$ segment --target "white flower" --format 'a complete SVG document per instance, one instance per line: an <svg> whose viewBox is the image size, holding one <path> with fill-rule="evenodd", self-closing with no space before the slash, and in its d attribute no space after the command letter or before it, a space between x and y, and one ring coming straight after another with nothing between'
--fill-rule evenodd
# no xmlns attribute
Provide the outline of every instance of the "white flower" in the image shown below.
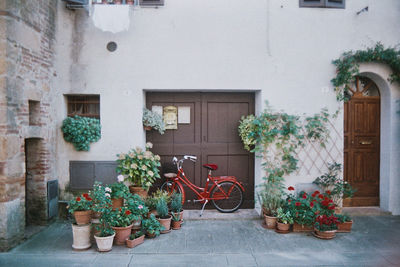
<svg viewBox="0 0 400 267"><path fill-rule="evenodd" d="M150 170L146 173L151 177L153 177L154 173Z"/></svg>
<svg viewBox="0 0 400 267"><path fill-rule="evenodd" d="M107 197L111 197L110 193L106 192L105 195Z"/></svg>
<svg viewBox="0 0 400 267"><path fill-rule="evenodd" d="M153 146L154 145L150 142L147 142L146 144L146 148L151 149Z"/></svg>
<svg viewBox="0 0 400 267"><path fill-rule="evenodd" d="M129 152L129 157L133 158L135 155L132 151L130 154Z"/></svg>
<svg viewBox="0 0 400 267"><path fill-rule="evenodd" d="M143 158L143 156L142 155L138 155L137 159L138 158L140 160L144 159Z"/></svg>
<svg viewBox="0 0 400 267"><path fill-rule="evenodd" d="M136 163L132 163L134 164L131 164L131 168L133 169L137 169L137 167L138 167Z"/></svg>
<svg viewBox="0 0 400 267"><path fill-rule="evenodd" d="M159 155L155 155L155 158L154 156L155 160L159 161L160 160L160 156Z"/></svg>
<svg viewBox="0 0 400 267"><path fill-rule="evenodd" d="M112 192L111 188L107 187L105 187L105 191L108 192L112 193L110 192Z"/></svg>
<svg viewBox="0 0 400 267"><path fill-rule="evenodd" d="M136 151L137 153L141 153L143 151L142 148L138 147L136 147Z"/></svg>
<svg viewBox="0 0 400 267"><path fill-rule="evenodd" d="M117 176L118 182L123 182L124 180L124 176L123 175L119 175Z"/></svg>
<svg viewBox="0 0 400 267"><path fill-rule="evenodd" d="M144 152L144 158L147 159L151 159L152 155L153 154L149 151L145 151L147 152Z"/></svg>
<svg viewBox="0 0 400 267"><path fill-rule="evenodd" d="M147 170L147 166L146 165L142 165L141 169L143 170Z"/></svg>
<svg viewBox="0 0 400 267"><path fill-rule="evenodd" d="M121 160L124 160L125 158L125 154L121 153L119 156L120 161Z"/></svg>

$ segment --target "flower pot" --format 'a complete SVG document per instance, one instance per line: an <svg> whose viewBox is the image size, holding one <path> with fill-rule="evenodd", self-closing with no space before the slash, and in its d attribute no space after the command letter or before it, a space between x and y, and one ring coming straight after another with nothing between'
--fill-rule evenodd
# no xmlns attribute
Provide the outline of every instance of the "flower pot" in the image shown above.
<svg viewBox="0 0 400 267"><path fill-rule="evenodd" d="M132 231L136 231L135 232L141 229L141 220L134 220L132 226L133 224L132 229Z"/></svg>
<svg viewBox="0 0 400 267"><path fill-rule="evenodd" d="M129 189L132 194L138 194L142 199L147 198L148 194L148 190L144 189L141 187L129 186Z"/></svg>
<svg viewBox="0 0 400 267"><path fill-rule="evenodd" d="M335 207L335 214L342 214L342 207Z"/></svg>
<svg viewBox="0 0 400 267"><path fill-rule="evenodd" d="M130 225L126 227L111 227L115 232L115 236L114 243L117 245L121 245L125 244L126 239L128 239L131 233L131 231L133 224Z"/></svg>
<svg viewBox="0 0 400 267"><path fill-rule="evenodd" d="M313 231L313 227L312 226L302 225L304 224L299 224L295 222L293 225L293 232L311 232Z"/></svg>
<svg viewBox="0 0 400 267"><path fill-rule="evenodd" d="M98 249L98 251L103 252L107 252L112 250L113 241L115 236L115 232L113 235L105 237L94 236L95 238Z"/></svg>
<svg viewBox="0 0 400 267"><path fill-rule="evenodd" d="M175 230L179 230L181 227L181 221L174 221L173 219L172 224L172 229Z"/></svg>
<svg viewBox="0 0 400 267"><path fill-rule="evenodd" d="M274 229L276 228L277 218L277 217L270 216L264 215L265 222L265 226L266 225L268 229Z"/></svg>
<svg viewBox="0 0 400 267"><path fill-rule="evenodd" d="M334 238L336 234L336 230L326 231L320 231L316 229L315 230L315 234L318 238L325 239L330 239Z"/></svg>
<svg viewBox="0 0 400 267"><path fill-rule="evenodd" d="M144 130L149 131L153 130L152 129L152 127L150 126L143 126Z"/></svg>
<svg viewBox="0 0 400 267"><path fill-rule="evenodd" d="M112 206L113 210L117 210L115 209L119 208L123 206L124 199L122 198L115 199L113 198L111 199L112 201Z"/></svg>
<svg viewBox="0 0 400 267"><path fill-rule="evenodd" d="M139 237L132 240L128 239L126 241L126 245L128 248L132 248L137 246L143 243L144 242L144 238L145 236L143 235Z"/></svg>
<svg viewBox="0 0 400 267"><path fill-rule="evenodd" d="M281 231L289 231L290 227L290 224L288 224L277 222L277 229Z"/></svg>
<svg viewBox="0 0 400 267"><path fill-rule="evenodd" d="M129 5L133 5L134 4L134 0L128 0L125 2Z"/></svg>
<svg viewBox="0 0 400 267"><path fill-rule="evenodd" d="M147 216L149 219L151 215L151 214L155 214L153 215L158 216L158 214L156 210L153 210L149 211L149 212Z"/></svg>
<svg viewBox="0 0 400 267"><path fill-rule="evenodd" d="M156 234L154 233L146 233L146 237L149 238L155 238L156 236Z"/></svg>
<svg viewBox="0 0 400 267"><path fill-rule="evenodd" d="M171 224L172 216L169 215L169 218L161 219L163 218L157 218L157 219L164 228L165 229L159 232L162 234L169 233L171 229Z"/></svg>
<svg viewBox="0 0 400 267"><path fill-rule="evenodd" d="M352 228L353 221L348 222L340 223L339 222L337 232L340 233L342 233L351 232L351 228Z"/></svg>
<svg viewBox="0 0 400 267"><path fill-rule="evenodd" d="M72 245L73 249L78 250L83 250L87 249L91 247L90 237L91 231L91 224L82 225L78 225L72 224L73 238L73 243Z"/></svg>
<svg viewBox="0 0 400 267"><path fill-rule="evenodd" d="M87 210L85 211L74 211L73 215L74 215L76 223L79 225L85 225L90 223L91 215L92 211L91 210Z"/></svg>

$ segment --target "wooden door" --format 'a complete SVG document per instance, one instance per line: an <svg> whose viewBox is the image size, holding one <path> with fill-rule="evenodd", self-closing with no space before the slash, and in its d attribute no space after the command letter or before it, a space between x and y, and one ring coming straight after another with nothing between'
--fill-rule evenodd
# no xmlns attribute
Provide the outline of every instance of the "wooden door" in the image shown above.
<svg viewBox="0 0 400 267"><path fill-rule="evenodd" d="M344 206L379 206L379 183L380 161L380 101L379 90L372 80L364 77L356 77L356 82L354 86L350 91L351 99L344 104L344 179L352 185L357 191L352 199L345 199Z"/></svg>
<svg viewBox="0 0 400 267"><path fill-rule="evenodd" d="M213 163L218 164L218 170L213 172L213 175L234 175L243 183L245 190L245 199L242 208L254 208L254 155L244 150L238 134L238 126L241 115L254 114L254 94L244 93L146 93L146 104L149 109L153 106L190 106L190 124L178 124L178 130L167 130L165 134L161 135L153 131L147 132L147 141L154 143L153 152L160 155L163 167L161 172L168 172L172 168L171 161L173 156L181 157L186 154L197 156L198 160L195 164L186 160L184 164L185 173L194 184L204 186L207 175L206 169L202 168L202 164ZM185 208L200 208L201 205L186 201ZM185 188L188 200L192 200L197 197Z"/></svg>

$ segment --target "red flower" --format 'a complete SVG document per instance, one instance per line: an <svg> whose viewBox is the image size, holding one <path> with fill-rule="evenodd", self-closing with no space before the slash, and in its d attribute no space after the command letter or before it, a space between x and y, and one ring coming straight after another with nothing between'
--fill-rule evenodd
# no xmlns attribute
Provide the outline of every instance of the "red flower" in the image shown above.
<svg viewBox="0 0 400 267"><path fill-rule="evenodd" d="M321 194L320 194L317 196L321 199L323 199L325 197Z"/></svg>
<svg viewBox="0 0 400 267"><path fill-rule="evenodd" d="M307 195L305 194L303 194L302 198L305 199L307 198Z"/></svg>
<svg viewBox="0 0 400 267"><path fill-rule="evenodd" d="M326 194L330 195L331 193L332 192L328 190L327 189Z"/></svg>
<svg viewBox="0 0 400 267"><path fill-rule="evenodd" d="M314 195L316 195L320 194L320 193L317 189L314 193Z"/></svg>
<svg viewBox="0 0 400 267"><path fill-rule="evenodd" d="M131 213L131 211L130 210L126 210L125 213L126 215L130 215Z"/></svg>
<svg viewBox="0 0 400 267"><path fill-rule="evenodd" d="M310 202L310 207L312 208L314 206L314 202Z"/></svg>
<svg viewBox="0 0 400 267"><path fill-rule="evenodd" d="M294 187L290 186L289 185L288 190L291 191L295 190Z"/></svg>
<svg viewBox="0 0 400 267"><path fill-rule="evenodd" d="M329 200L329 203L333 203L333 200Z"/></svg>
<svg viewBox="0 0 400 267"><path fill-rule="evenodd" d="M317 194L313 193L312 196L314 198L315 198Z"/></svg>
<svg viewBox="0 0 400 267"><path fill-rule="evenodd" d="M288 203L291 203L291 199L288 199Z"/></svg>
<svg viewBox="0 0 400 267"><path fill-rule="evenodd" d="M87 199L85 200L92 201L92 198L88 197L89 198L85 198Z"/></svg>
<svg viewBox="0 0 400 267"><path fill-rule="evenodd" d="M121 206L119 209L120 213L122 210Z"/></svg>
<svg viewBox="0 0 400 267"><path fill-rule="evenodd" d="M329 201L327 201L325 200L320 203L324 206L328 206L329 205Z"/></svg>
<svg viewBox="0 0 400 267"><path fill-rule="evenodd" d="M81 195L86 199L89 198L89 194L87 193L85 193Z"/></svg>
<svg viewBox="0 0 400 267"><path fill-rule="evenodd" d="M76 201L80 202L78 201L81 201L81 199L82 198L78 197L77 196Z"/></svg>
<svg viewBox="0 0 400 267"><path fill-rule="evenodd" d="M301 206L301 203L300 202L296 202L295 205L297 206Z"/></svg>
<svg viewBox="0 0 400 267"><path fill-rule="evenodd" d="M333 205L331 206L329 206L328 209L331 210L335 209L335 206Z"/></svg>

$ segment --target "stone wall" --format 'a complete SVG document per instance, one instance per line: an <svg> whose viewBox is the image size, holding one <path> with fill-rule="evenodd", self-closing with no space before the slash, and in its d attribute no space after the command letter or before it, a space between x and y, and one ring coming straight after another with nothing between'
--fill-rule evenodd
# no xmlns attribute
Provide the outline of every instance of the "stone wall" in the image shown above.
<svg viewBox="0 0 400 267"><path fill-rule="evenodd" d="M57 1L49 0L34 0L30 1L16 0L5 0L0 2L0 120L0 250L5 250L17 244L23 238L26 220L24 214L29 214L27 223L44 224L47 220L46 182L56 178L51 167L55 156L54 142L55 128L50 110L53 92L51 85L52 78L55 74L53 66ZM26 156L24 151L29 151L30 155ZM25 203L29 209L25 212Z"/></svg>

